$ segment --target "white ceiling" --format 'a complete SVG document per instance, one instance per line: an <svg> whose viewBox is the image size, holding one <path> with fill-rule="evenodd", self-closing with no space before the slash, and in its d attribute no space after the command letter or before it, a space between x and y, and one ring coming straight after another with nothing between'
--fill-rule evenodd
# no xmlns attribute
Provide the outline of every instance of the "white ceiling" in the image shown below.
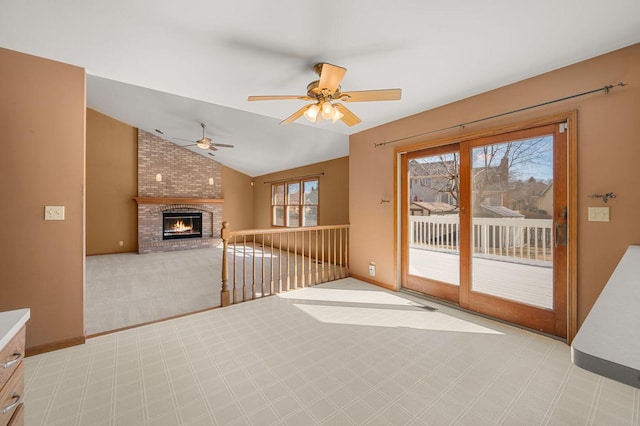
<svg viewBox="0 0 640 426"><path fill-rule="evenodd" d="M145 131L163 130L165 139L182 138L195 140L201 137L200 122L207 124L207 135L216 142L236 145L234 149L222 148L214 154L219 162L254 177L263 174L348 155L348 135L614 50L640 41L640 0L404 0L396 1L362 0L313 2L296 0L197 0L182 2L163 0L111 0L107 1L47 0L0 0L0 46L84 67L87 73L87 106ZM342 83L343 91L394 88L403 88L402 101L348 104L364 122L351 128L341 123L309 123L303 118L288 127L277 124L305 104L301 101L279 101L247 102L247 95L305 95L306 85L317 77L311 69L316 62L329 62L349 69Z"/></svg>

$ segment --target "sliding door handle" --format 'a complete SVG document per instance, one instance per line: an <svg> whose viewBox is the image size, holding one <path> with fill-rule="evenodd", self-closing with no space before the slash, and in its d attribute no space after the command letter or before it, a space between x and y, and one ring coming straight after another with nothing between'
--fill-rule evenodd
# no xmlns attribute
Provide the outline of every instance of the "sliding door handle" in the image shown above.
<svg viewBox="0 0 640 426"><path fill-rule="evenodd" d="M555 224L555 246L556 248L560 246L566 246L567 244L567 224L565 223L560 223L556 221Z"/></svg>

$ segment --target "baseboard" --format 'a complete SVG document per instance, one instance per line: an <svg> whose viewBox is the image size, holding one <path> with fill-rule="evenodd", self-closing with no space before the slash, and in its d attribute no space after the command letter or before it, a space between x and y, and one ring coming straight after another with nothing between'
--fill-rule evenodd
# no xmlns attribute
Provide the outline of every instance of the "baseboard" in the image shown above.
<svg viewBox="0 0 640 426"><path fill-rule="evenodd" d="M107 255L116 254L130 254L128 253L136 254L138 253L138 249L136 246L135 250L117 251L102 252L90 253L86 253L85 255L86 257L97 256Z"/></svg>
<svg viewBox="0 0 640 426"><path fill-rule="evenodd" d="M378 286L391 291L397 291L397 287L389 284L374 280L370 278L365 276L360 276L355 274L349 273L350 277Z"/></svg>
<svg viewBox="0 0 640 426"><path fill-rule="evenodd" d="M186 313L174 315L174 316L159 319L146 322L123 327L111 330L96 333L85 336L89 339L106 335L135 328L154 324L179 318L205 312L212 310L221 308L221 306L214 306L212 307Z"/></svg>
<svg viewBox="0 0 640 426"><path fill-rule="evenodd" d="M58 350L70 347L84 344L86 340L85 336L77 337L65 340L37 346L26 348L25 352L27 357L37 355L44 353Z"/></svg>

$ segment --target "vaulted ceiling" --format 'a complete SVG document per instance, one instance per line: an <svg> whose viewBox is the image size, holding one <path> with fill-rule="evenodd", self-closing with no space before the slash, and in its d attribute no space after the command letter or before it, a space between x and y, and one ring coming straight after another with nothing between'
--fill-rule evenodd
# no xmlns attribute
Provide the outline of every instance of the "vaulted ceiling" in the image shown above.
<svg viewBox="0 0 640 426"><path fill-rule="evenodd" d="M310 2L295 0L188 1L142 0L77 1L73 0L3 0L0 15L0 47L11 49L84 67L87 73L87 106L131 125L155 133L159 129L167 140L183 145L202 136L201 122L207 124L206 137L235 147L216 150L215 160L249 175L254 176L348 155L348 135L639 42L640 38L640 0L543 0L531 1L495 0L403 0L399 2L364 0ZM311 68L318 62L332 63L349 69L342 82L343 91L394 88L403 88L401 101L350 103L349 107L363 122L350 128L340 122L308 122L304 118L284 127L278 123L306 104L299 100L247 102L248 95L305 95L307 84L318 77ZM209 152L189 147L206 156Z"/></svg>

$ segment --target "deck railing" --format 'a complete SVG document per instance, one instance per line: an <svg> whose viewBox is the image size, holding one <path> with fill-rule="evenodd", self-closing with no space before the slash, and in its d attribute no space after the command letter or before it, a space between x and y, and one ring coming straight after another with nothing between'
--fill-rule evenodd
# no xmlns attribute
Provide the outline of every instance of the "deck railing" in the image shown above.
<svg viewBox="0 0 640 426"><path fill-rule="evenodd" d="M547 266L551 264L552 258L552 219L498 218L477 218L473 217L473 227L472 244L474 256L492 258L517 263L534 264ZM431 216L410 216L409 241L411 248L421 248L430 250L450 252L458 252L460 244L459 221L458 215L433 215Z"/></svg>
<svg viewBox="0 0 640 426"><path fill-rule="evenodd" d="M349 241L349 225L321 226L312 227L230 231L224 221L221 233L223 244L221 305L225 306L236 303L343 278L349 275L348 253Z"/></svg>

